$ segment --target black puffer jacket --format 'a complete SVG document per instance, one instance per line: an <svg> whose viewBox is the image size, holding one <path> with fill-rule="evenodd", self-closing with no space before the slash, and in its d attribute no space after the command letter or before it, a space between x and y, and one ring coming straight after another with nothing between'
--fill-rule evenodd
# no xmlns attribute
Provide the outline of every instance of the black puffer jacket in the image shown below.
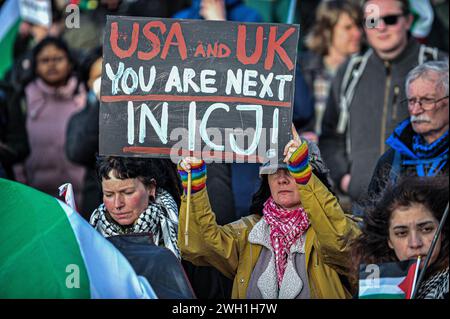
<svg viewBox="0 0 450 319"><path fill-rule="evenodd" d="M102 202L102 194L100 185L97 178L95 165L96 161L96 156L98 152L99 120L99 102L90 94L86 107L81 111L73 115L68 124L67 128L65 149L67 158L74 163L82 165L86 168L86 173L84 181L83 196L83 202L80 207L81 213L84 218L88 220L91 214Z"/></svg>
<svg viewBox="0 0 450 319"><path fill-rule="evenodd" d="M28 155L30 150L26 128L25 116L21 109L20 100L20 94L15 94L12 87L3 82L0 82L0 177L11 179L14 179L14 175L12 169L12 165L24 160Z"/></svg>

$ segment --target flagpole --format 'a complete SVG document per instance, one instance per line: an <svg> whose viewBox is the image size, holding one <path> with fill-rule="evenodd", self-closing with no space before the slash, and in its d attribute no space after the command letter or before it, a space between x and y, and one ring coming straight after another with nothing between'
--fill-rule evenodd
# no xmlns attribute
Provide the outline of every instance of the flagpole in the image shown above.
<svg viewBox="0 0 450 319"><path fill-rule="evenodd" d="M192 179L192 175L191 170L189 170L188 175L187 195L187 199L186 216L185 235L185 245L188 246L188 231L189 225L190 205L191 197Z"/></svg>
<svg viewBox="0 0 450 319"><path fill-rule="evenodd" d="M421 260L421 256L419 255L417 259L415 272L414 277L413 285L412 288L411 292L413 293L415 290L415 288L417 285L418 274L419 272ZM411 295L409 299L412 299L412 295Z"/></svg>
<svg viewBox="0 0 450 319"><path fill-rule="evenodd" d="M289 7L289 10L286 24L293 24L294 20L296 7L297 3L297 0L291 0Z"/></svg>
<svg viewBox="0 0 450 319"><path fill-rule="evenodd" d="M434 250L438 239L446 221L449 209L449 203L447 203L447 205L443 215L440 222L437 230L435 234L431 245L425 260L423 269L421 271L411 298L411 299L415 299L418 290L423 279L429 263Z"/></svg>

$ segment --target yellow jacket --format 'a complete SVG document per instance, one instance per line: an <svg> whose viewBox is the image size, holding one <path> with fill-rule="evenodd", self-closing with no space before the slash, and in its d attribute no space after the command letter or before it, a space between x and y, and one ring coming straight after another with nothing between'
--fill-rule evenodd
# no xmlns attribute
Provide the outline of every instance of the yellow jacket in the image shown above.
<svg viewBox="0 0 450 319"><path fill-rule="evenodd" d="M186 210L186 196L183 196L180 210L178 243L183 258L199 266L213 266L229 278L234 279L232 294L232 298L244 299L252 272L262 250L262 246L250 243L247 238L254 225L262 216L252 215L241 219L233 223L223 226L217 225L214 214L211 209L206 188L192 195L191 200L188 234L188 246L185 242ZM336 199L313 173L307 185L298 185L302 204L308 215L311 225L306 233L305 246L305 253L309 285L311 298L350 298L350 294L342 284L338 273L345 276L349 274L351 262L349 252L350 241L358 236L360 232L355 222L344 214Z"/></svg>

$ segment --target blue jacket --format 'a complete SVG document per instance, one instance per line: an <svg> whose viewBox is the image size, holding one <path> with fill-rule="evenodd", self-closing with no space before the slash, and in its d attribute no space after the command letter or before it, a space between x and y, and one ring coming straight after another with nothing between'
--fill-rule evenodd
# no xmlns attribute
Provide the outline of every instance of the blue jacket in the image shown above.
<svg viewBox="0 0 450 319"><path fill-rule="evenodd" d="M297 65L296 72L295 90L294 94L293 117L293 122L296 128L304 131L308 130L307 124L314 119L314 103L315 105L314 97L308 86L304 76L300 67L300 65Z"/></svg>
<svg viewBox="0 0 450 319"><path fill-rule="evenodd" d="M413 131L409 118L400 123L386 142L391 148L382 155L379 159L371 181L369 187L369 194L375 195L382 191L387 183L394 182L400 176L425 176L448 175L448 154L449 150L448 131L442 135L439 139L430 145L425 145L420 148L420 152L413 146L415 137L418 134Z"/></svg>
<svg viewBox="0 0 450 319"><path fill-rule="evenodd" d="M243 4L242 0L225 0L226 4L227 20L231 21L250 22L262 22L263 20L261 15L255 10ZM183 19L202 19L199 13L201 0L192 0L192 6L175 14L172 18Z"/></svg>
<svg viewBox="0 0 450 319"><path fill-rule="evenodd" d="M399 174L401 169L410 166L414 166L418 176L433 176L439 173L446 164L447 166L449 146L448 145L448 132L446 133L433 143L424 148L431 150L434 145L436 150L428 155L426 153L421 154L412 147L414 134L409 118L400 124L386 142L397 154L397 159L394 158L393 164L393 168L398 170ZM424 149L421 151L428 151Z"/></svg>

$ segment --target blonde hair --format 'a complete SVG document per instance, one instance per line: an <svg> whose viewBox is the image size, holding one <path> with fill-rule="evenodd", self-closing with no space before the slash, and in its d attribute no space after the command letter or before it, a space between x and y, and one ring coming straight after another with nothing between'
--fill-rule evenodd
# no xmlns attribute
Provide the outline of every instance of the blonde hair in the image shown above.
<svg viewBox="0 0 450 319"><path fill-rule="evenodd" d="M340 18L343 13L347 13L352 20L358 25L361 25L362 17L362 11L360 6L354 2L347 0L323 0L317 8L315 23L313 27L306 37L305 43L307 48L316 53L323 56L327 55L333 39L332 40L333 31Z"/></svg>

